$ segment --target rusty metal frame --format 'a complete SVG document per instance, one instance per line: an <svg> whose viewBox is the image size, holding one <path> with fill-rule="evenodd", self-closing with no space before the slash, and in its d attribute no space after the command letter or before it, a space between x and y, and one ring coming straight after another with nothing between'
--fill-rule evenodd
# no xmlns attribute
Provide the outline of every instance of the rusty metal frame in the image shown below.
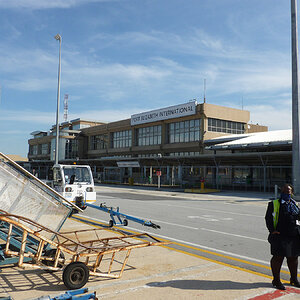
<svg viewBox="0 0 300 300"><path fill-rule="evenodd" d="M169 244L169 242L163 242L146 233L127 235L115 236L107 238L100 238L98 235L106 229L90 229L73 231L61 233L53 231L27 218L7 213L1 211L0 216L0 221L5 222L9 228L4 252L7 257L18 257L18 267L49 270L56 271L63 270L69 263L82 261L89 269L90 275L113 278L120 278L122 275L128 260L131 250L151 246L159 246ZM16 251L10 249L10 241L12 237L13 227L18 229L22 232L21 241L21 248ZM28 242L28 237L34 238L37 242L35 254L25 250ZM116 253L127 251L122 261L118 261L119 269L115 271L112 267L114 262L116 262ZM50 247L56 249L55 257L45 255L45 248ZM94 239L85 241L80 238L80 233L84 233L95 236ZM103 266L104 256L108 261L108 268L106 272L100 271L100 266ZM33 260L28 263L24 263L24 257L28 257ZM68 258L61 258L61 252L68 256ZM51 262L52 266L46 265L46 261ZM54 239L47 238L47 236L54 236Z"/></svg>

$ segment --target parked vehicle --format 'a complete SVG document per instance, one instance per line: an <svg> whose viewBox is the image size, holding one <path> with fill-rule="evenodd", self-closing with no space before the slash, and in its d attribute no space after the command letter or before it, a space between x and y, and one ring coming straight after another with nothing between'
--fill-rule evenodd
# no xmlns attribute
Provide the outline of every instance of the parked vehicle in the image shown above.
<svg viewBox="0 0 300 300"><path fill-rule="evenodd" d="M53 166L53 179L50 184L53 188L65 198L73 203L79 202L83 202L92 203L96 201L96 195L93 178L90 166L86 165L67 165L57 164Z"/></svg>

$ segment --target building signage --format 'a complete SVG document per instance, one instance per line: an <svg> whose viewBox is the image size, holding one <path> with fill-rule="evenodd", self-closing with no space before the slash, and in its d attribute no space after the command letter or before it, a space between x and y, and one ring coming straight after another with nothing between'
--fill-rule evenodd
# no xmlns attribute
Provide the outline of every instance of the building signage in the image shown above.
<svg viewBox="0 0 300 300"><path fill-rule="evenodd" d="M131 118L131 126L147 123L153 122L186 116L196 114L196 101L192 101L187 103L183 104L160 109L141 113L132 115Z"/></svg>
<svg viewBox="0 0 300 300"><path fill-rule="evenodd" d="M138 161L121 161L117 162L118 167L140 167L140 165Z"/></svg>

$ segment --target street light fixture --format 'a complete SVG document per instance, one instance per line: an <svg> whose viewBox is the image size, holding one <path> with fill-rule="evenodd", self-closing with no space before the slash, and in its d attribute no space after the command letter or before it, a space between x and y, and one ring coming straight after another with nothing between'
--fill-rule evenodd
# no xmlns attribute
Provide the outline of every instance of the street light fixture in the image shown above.
<svg viewBox="0 0 300 300"><path fill-rule="evenodd" d="M60 82L61 64L61 45L62 39L60 35L58 33L54 38L59 41L59 58L58 75L58 79L57 98L57 102L56 121L56 135L55 154L55 164L58 164L58 158L59 150L58 152L59 146L59 114L60 96Z"/></svg>

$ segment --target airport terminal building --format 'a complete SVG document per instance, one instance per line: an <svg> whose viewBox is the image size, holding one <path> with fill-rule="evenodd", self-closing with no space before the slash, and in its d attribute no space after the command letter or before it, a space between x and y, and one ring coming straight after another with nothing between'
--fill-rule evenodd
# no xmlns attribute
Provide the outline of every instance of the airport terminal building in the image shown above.
<svg viewBox="0 0 300 300"><path fill-rule="evenodd" d="M108 123L90 121L78 119L60 124L59 153L59 163L68 163L89 164L97 180L104 183L157 184L158 180L163 185L190 187L198 187L202 181L208 187L225 189L234 189L268 191L272 190L275 184L281 184L287 181L291 181L292 167L292 145L291 131L287 130L272 132L268 132L268 127L249 123L251 112L207 103L197 104L195 100L186 103L132 115L129 119ZM38 131L32 132L33 138L29 140L28 168L37 173L40 178L47 178L48 171L53 166L55 150L55 126L48 132Z"/></svg>

